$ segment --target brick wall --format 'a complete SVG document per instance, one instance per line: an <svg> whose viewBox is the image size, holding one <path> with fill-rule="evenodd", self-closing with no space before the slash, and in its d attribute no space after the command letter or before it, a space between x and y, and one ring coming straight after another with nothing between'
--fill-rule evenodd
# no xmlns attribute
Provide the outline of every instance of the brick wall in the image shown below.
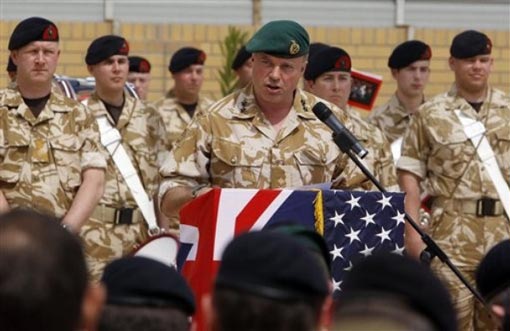
<svg viewBox="0 0 510 331"><path fill-rule="evenodd" d="M60 30L62 54L57 72L62 75L79 76L87 76L88 72L84 63L84 58L87 47L93 39L105 34L117 33L123 36L130 42L131 54L145 56L151 61L153 68L152 80L149 98L154 101L173 85L167 68L170 57L179 47L192 46L203 49L208 55L205 72L204 93L213 98L220 97L219 86L217 82L217 71L221 66L223 61L218 43L227 35L227 26L218 25L144 24L110 23L56 22ZM397 44L406 40L407 32L406 28L352 28L308 27L312 41L323 42L341 47L351 54L354 68L383 76L383 85L376 104L382 104L395 91L395 84L386 65L389 54ZM414 38L422 40L431 45L433 53L430 81L426 91L428 96L444 91L450 86L453 77L448 67L449 46L452 39L460 30L429 29L415 29ZM494 86L510 93L510 31L485 31L494 43L493 54L495 61L491 81ZM8 54L7 45L9 36L17 22L13 21L1 21L0 29L0 86L7 85L7 78L4 69ZM250 34L254 32L254 26L239 26Z"/></svg>

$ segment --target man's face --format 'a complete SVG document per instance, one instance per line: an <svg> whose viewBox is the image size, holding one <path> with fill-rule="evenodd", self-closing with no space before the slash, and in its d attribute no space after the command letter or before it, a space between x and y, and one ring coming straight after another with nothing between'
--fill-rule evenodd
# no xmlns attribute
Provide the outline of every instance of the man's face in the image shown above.
<svg viewBox="0 0 510 331"><path fill-rule="evenodd" d="M194 64L179 72L172 74L175 84L174 89L177 95L182 95L188 97L198 97L204 79L203 70L204 65Z"/></svg>
<svg viewBox="0 0 510 331"><path fill-rule="evenodd" d="M130 83L134 85L135 90L140 99L145 100L147 99L148 91L150 80L150 73L146 73L130 72L127 79Z"/></svg>
<svg viewBox="0 0 510 331"><path fill-rule="evenodd" d="M57 66L60 53L58 42L40 41L35 41L17 50L12 51L12 58L17 67L17 78L18 83L42 84L46 84L50 85Z"/></svg>
<svg viewBox="0 0 510 331"><path fill-rule="evenodd" d="M115 92L123 91L127 78L129 67L128 57L124 55L114 55L94 65L89 65L89 71L95 78L97 88L101 90Z"/></svg>
<svg viewBox="0 0 510 331"><path fill-rule="evenodd" d="M238 77L238 81L239 87L243 87L250 83L252 79L252 74L253 62L252 58L249 58L241 67L236 70L236 73Z"/></svg>
<svg viewBox="0 0 510 331"><path fill-rule="evenodd" d="M293 98L293 94L304 71L306 64L306 56L291 59L275 57L264 53L255 53L253 56L253 67L252 78L255 94L258 100L271 104L278 104L292 102Z"/></svg>
<svg viewBox="0 0 510 331"><path fill-rule="evenodd" d="M399 92L406 96L411 97L419 97L423 96L426 85L428 83L430 71L430 60L420 60L412 63L408 66L400 69L392 69L392 77L396 80L397 84L397 88Z"/></svg>
<svg viewBox="0 0 510 331"><path fill-rule="evenodd" d="M315 95L328 101L345 110L350 93L352 80L349 72L330 71L322 74L314 81L307 81L309 91Z"/></svg>
<svg viewBox="0 0 510 331"><path fill-rule="evenodd" d="M458 87L472 93L476 93L484 90L487 86L490 73L492 69L493 59L490 55L480 55L465 59L459 59L451 57L449 60L450 69L454 72L456 83Z"/></svg>

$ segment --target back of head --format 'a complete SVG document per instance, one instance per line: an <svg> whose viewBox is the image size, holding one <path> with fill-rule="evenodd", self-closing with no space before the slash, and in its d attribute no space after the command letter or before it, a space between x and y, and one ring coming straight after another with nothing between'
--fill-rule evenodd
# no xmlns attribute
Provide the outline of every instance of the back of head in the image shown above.
<svg viewBox="0 0 510 331"><path fill-rule="evenodd" d="M492 247L479 264L476 274L476 283L481 295L488 301L491 301L497 295L510 288L510 240L504 240Z"/></svg>
<svg viewBox="0 0 510 331"><path fill-rule="evenodd" d="M338 308L335 315L335 326L340 330L350 330L344 327L345 321L351 320L353 315L357 314L361 326L374 321L392 323L396 325L393 330L422 330L453 331L457 330L456 315L449 294L446 289L428 267L408 258L392 254L383 254L369 257L357 264L349 273L342 287L343 291L338 302ZM401 307L396 310L391 307Z"/></svg>
<svg viewBox="0 0 510 331"><path fill-rule="evenodd" d="M100 320L99 331L128 331L132 330L161 331L167 330L182 331L190 330L189 317L195 312L195 304L193 295L185 280L175 269L155 260L143 257L125 257L112 262L105 269L102 280L107 289L107 305Z"/></svg>
<svg viewBox="0 0 510 331"><path fill-rule="evenodd" d="M77 329L80 318L82 302L87 283L87 274L83 252L78 238L70 233L62 227L57 219L28 210L14 210L0 216L0 331L23 331L36 330L69 331Z"/></svg>
<svg viewBox="0 0 510 331"><path fill-rule="evenodd" d="M323 303L329 293L328 282L320 262L302 243L289 235L272 231L244 233L233 240L225 250L215 284L213 299L213 309L216 315L216 329L222 331L245 330L264 331L279 330L309 330L317 328Z"/></svg>

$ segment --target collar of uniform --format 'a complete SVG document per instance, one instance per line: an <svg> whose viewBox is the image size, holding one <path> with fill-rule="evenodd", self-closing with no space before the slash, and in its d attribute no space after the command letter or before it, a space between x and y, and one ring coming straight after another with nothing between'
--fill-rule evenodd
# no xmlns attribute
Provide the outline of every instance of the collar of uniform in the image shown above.
<svg viewBox="0 0 510 331"><path fill-rule="evenodd" d="M51 110L55 112L59 112L63 113L72 111L72 108L69 103L72 102L71 99L65 97L61 94L59 93L51 92L51 94L47 104L51 104Z"/></svg>
<svg viewBox="0 0 510 331"><path fill-rule="evenodd" d="M125 97L124 105L117 126L120 129L128 125L137 106L138 107L143 107L143 105L140 100L133 97L124 92L124 99Z"/></svg>
<svg viewBox="0 0 510 331"><path fill-rule="evenodd" d="M306 119L310 120L317 119L315 115L312 110L313 105L317 104L317 97L313 96L313 95L298 88L296 88L295 93L293 108L295 109L297 116ZM327 102L328 106L333 106L328 103Z"/></svg>
<svg viewBox="0 0 510 331"><path fill-rule="evenodd" d="M396 123L400 122L400 120L411 117L410 113L405 109L405 108L399 99L396 93L394 93L391 97L389 103L389 107L385 111L396 116L394 117L400 119L394 122L396 122Z"/></svg>
<svg viewBox="0 0 510 331"><path fill-rule="evenodd" d="M23 103L24 103L23 98L17 87L13 89L9 88L3 90L2 93L3 93L2 104L6 106L10 109L17 108ZM56 112L70 112L71 110L69 106L69 100L62 95L58 93L51 92L50 97L47 102L47 104L51 104L51 111Z"/></svg>

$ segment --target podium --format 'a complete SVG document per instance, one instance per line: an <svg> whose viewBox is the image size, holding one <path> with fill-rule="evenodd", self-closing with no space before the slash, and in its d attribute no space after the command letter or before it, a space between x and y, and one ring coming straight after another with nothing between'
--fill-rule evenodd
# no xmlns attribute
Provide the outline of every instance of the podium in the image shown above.
<svg viewBox="0 0 510 331"><path fill-rule="evenodd" d="M200 302L203 295L210 293L223 251L233 237L243 232L261 230L269 226L273 227L280 223L294 222L323 234L332 257L332 276L336 294L341 290L341 281L356 260L381 251L388 251L398 254L403 254L404 216L404 193L394 193L320 190L299 191L287 189L277 190L261 189L222 189L216 188L191 201L182 208L180 214L181 248L178 255L179 268L195 293L197 309L195 320L199 331L203 330Z"/></svg>

